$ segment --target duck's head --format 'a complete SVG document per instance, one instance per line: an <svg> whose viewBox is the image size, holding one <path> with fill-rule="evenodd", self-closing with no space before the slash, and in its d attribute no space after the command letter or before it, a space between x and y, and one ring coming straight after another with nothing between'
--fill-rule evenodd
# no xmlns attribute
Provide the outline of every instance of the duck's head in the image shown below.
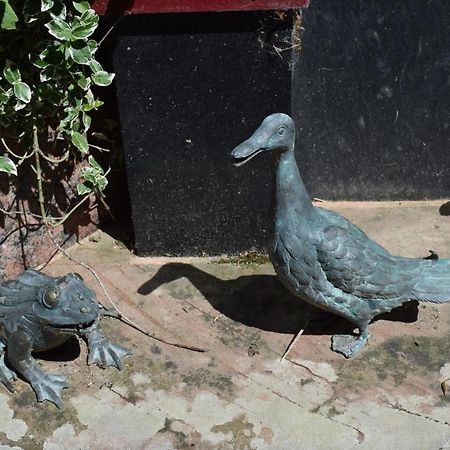
<svg viewBox="0 0 450 450"><path fill-rule="evenodd" d="M285 152L293 149L295 134L295 127L292 118L286 114L282 113L274 113L265 118L257 130L253 134L253 135L234 149L231 154L234 159L239 161L235 162L233 166L241 166L258 154L265 151Z"/></svg>

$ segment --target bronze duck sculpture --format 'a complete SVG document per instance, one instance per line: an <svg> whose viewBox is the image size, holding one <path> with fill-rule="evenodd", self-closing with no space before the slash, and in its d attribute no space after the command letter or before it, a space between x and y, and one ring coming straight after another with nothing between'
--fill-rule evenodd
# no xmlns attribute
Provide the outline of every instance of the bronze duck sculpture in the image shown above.
<svg viewBox="0 0 450 450"><path fill-rule="evenodd" d="M303 300L317 307L344 317L359 328L358 336L336 335L332 337L332 349L349 358L355 355L364 345L369 337L368 325L375 316L387 312L411 300L441 303L450 301L450 260L417 259L391 255L387 250L372 240L361 230L339 214L313 205L302 180L295 158L295 126L291 117L280 112L267 116L251 137L236 147L231 154L239 167L261 152L273 152L276 174L274 198L274 230L269 249L270 259L279 278L290 291Z"/></svg>

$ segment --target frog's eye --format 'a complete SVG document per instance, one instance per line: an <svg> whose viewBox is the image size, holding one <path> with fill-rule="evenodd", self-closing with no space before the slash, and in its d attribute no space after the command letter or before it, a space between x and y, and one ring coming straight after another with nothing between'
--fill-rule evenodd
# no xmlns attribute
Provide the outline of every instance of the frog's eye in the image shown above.
<svg viewBox="0 0 450 450"><path fill-rule="evenodd" d="M84 281L81 275L77 273L72 273L73 277L74 277L79 280L82 281Z"/></svg>
<svg viewBox="0 0 450 450"><path fill-rule="evenodd" d="M45 290L45 291L43 295L43 302L45 306L49 308L53 308L57 306L59 302L59 292L56 287L50 287Z"/></svg>

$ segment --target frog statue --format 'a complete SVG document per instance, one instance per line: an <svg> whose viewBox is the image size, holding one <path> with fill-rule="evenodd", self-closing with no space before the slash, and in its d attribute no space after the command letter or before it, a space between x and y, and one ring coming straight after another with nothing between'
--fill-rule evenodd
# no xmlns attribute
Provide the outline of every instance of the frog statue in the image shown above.
<svg viewBox="0 0 450 450"><path fill-rule="evenodd" d="M130 352L119 345L112 343L101 334L99 327L99 320L102 315L107 315L107 311L97 302L95 293L87 287L80 275L73 272L61 277L51 277L33 269L27 269L14 280L3 282L0 286L0 380L10 391L14 392L13 382L17 380L16 372L30 384L35 392L38 401L48 400L61 409L61 390L68 387L64 376L45 373L38 365L30 353L34 351L45 351L59 346L73 336L79 336L86 340L88 347L88 364L96 364L101 367L114 366L120 370L122 366L121 359Z"/></svg>

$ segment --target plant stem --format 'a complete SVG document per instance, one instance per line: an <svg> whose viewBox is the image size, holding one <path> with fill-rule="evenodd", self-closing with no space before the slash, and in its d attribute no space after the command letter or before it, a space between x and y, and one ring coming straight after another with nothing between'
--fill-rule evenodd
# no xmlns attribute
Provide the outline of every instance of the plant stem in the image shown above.
<svg viewBox="0 0 450 450"><path fill-rule="evenodd" d="M38 132L36 124L34 122L33 127L33 152L35 156L35 162L36 166L35 169L37 182L38 192L38 200L42 219L45 225L47 225L48 221L46 214L42 180L42 172L40 162L40 157L39 150L40 152L38 137Z"/></svg>
<svg viewBox="0 0 450 450"><path fill-rule="evenodd" d="M54 158L47 155L39 149L39 152L42 157L49 162L53 164L58 164L63 162L67 160L69 155L69 151L66 151L62 157L60 158Z"/></svg>
<svg viewBox="0 0 450 450"><path fill-rule="evenodd" d="M110 316L117 319L136 330L149 337L165 344L168 345L200 353L206 352L206 350L198 347L165 340L151 333L147 332L120 311L113 300L112 300L99 276L91 266L74 258L70 255L57 243L49 227L47 228L47 232L50 238L59 251L71 261L90 271L99 284L106 298L113 308L114 312L112 312L99 302L107 312L102 315Z"/></svg>
<svg viewBox="0 0 450 450"><path fill-rule="evenodd" d="M0 139L7 151L9 153L18 159L19 161L17 165L20 165L24 160L29 158L33 156L33 152L31 152L22 156L18 155L11 150L4 139L5 138L0 138Z"/></svg>
<svg viewBox="0 0 450 450"><path fill-rule="evenodd" d="M92 144L89 144L89 146L98 150L102 152L102 151L106 152L110 152L110 149L109 149L102 147Z"/></svg>
<svg viewBox="0 0 450 450"><path fill-rule="evenodd" d="M61 225L68 219L70 215L88 199L90 198L90 195L86 195L83 199L76 204L72 209L56 222L52 221L51 225L54 227Z"/></svg>

